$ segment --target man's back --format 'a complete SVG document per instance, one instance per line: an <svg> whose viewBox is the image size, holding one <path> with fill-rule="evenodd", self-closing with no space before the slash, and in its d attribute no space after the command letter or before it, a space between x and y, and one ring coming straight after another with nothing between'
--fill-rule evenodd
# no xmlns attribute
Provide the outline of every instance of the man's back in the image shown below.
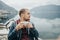
<svg viewBox="0 0 60 40"><path fill-rule="evenodd" d="M34 40L33 36L37 38L35 39L38 39L38 32L35 28L31 29L30 28L29 34L30 32L29 36L26 29L21 29L18 31L15 30L16 24L16 22L13 22L10 28L10 30L8 36L8 40L21 40L19 39L23 40L27 39L26 40L32 39L30 40ZM21 31L22 31L22 32L21 33ZM20 36L20 34L21 34L21 35Z"/></svg>

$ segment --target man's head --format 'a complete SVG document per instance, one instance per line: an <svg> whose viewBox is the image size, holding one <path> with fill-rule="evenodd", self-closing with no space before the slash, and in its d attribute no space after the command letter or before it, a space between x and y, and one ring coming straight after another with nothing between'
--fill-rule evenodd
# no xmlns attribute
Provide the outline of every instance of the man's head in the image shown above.
<svg viewBox="0 0 60 40"><path fill-rule="evenodd" d="M28 9L21 9L19 12L19 16L25 20L26 21L30 20L30 13Z"/></svg>

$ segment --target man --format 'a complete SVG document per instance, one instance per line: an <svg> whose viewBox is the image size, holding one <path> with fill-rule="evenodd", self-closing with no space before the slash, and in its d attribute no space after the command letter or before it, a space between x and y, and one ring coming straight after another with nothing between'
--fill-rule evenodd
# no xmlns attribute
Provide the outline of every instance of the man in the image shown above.
<svg viewBox="0 0 60 40"><path fill-rule="evenodd" d="M37 30L35 29L34 24L30 22L30 13L28 9L21 9L19 12L20 19L15 22L13 22L10 28L10 30L8 36L8 40L35 40L33 39L38 40L39 35ZM24 23L25 21L25 25ZM26 24L26 22L27 22L27 23Z"/></svg>

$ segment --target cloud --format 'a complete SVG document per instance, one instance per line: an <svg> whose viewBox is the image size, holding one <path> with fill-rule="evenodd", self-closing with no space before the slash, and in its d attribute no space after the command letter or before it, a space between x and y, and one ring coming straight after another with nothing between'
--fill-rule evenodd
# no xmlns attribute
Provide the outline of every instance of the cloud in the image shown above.
<svg viewBox="0 0 60 40"><path fill-rule="evenodd" d="M60 27L60 18L58 18L51 20L47 19L43 19L35 17L34 18L32 15L31 20L35 25L36 29L40 31L52 31L52 30L59 31ZM55 29L56 29L57 30L55 30Z"/></svg>
<svg viewBox="0 0 60 40"><path fill-rule="evenodd" d="M55 4L60 5L60 0L2 0L2 1L11 6L17 9L18 10L22 8L29 8L30 9L34 7L44 5L51 4Z"/></svg>

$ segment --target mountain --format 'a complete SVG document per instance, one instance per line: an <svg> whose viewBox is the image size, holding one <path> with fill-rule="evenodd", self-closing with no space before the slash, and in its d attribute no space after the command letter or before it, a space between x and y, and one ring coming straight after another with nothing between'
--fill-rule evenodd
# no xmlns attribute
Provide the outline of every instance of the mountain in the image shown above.
<svg viewBox="0 0 60 40"><path fill-rule="evenodd" d="M3 10L8 12L9 14L7 17L7 19L13 18L16 14L17 16L18 11L14 8L9 6L0 0L0 10ZM0 22L3 22L5 20L6 22L6 19L2 19L4 20L0 20ZM1 19L1 18L0 17L0 19Z"/></svg>
<svg viewBox="0 0 60 40"><path fill-rule="evenodd" d="M51 19L60 18L60 5L55 5L51 4L51 5L39 6L34 8L30 10L33 16L41 18Z"/></svg>

